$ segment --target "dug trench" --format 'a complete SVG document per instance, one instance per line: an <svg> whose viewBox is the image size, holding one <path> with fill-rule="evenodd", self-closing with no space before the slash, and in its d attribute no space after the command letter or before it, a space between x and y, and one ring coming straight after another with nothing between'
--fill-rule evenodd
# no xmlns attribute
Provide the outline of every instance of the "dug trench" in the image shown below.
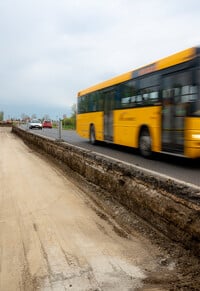
<svg viewBox="0 0 200 291"><path fill-rule="evenodd" d="M21 137L25 143L48 159L50 163L54 163L63 171L86 193L90 193L90 197L99 207L95 209L99 216L108 221L111 216L122 228L118 228L114 225L115 230L119 235L127 237L132 232L138 231L150 239L171 257L175 258L177 262L177 266L180 270L180 275L175 284L176 288L170 290L199 290L200 282L199 272L200 268L200 263L199 259L200 251L200 189L193 186L179 182L135 166L118 161L96 153L73 146L64 142L58 142L34 134L14 126L11 131ZM150 279L154 282L154 277ZM161 262L165 264L168 262Z"/></svg>

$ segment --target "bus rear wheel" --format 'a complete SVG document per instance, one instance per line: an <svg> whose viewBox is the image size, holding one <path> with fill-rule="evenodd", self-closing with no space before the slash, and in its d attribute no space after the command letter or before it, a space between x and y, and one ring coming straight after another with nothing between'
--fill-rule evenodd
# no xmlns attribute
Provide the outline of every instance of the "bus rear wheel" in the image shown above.
<svg viewBox="0 0 200 291"><path fill-rule="evenodd" d="M95 129L93 125L91 125L90 128L90 133L89 136L90 142L93 146L96 142L96 138Z"/></svg>
<svg viewBox="0 0 200 291"><path fill-rule="evenodd" d="M140 153L143 157L148 158L152 155L152 152L151 137L149 133L148 129L143 129L140 134L139 143L139 149Z"/></svg>

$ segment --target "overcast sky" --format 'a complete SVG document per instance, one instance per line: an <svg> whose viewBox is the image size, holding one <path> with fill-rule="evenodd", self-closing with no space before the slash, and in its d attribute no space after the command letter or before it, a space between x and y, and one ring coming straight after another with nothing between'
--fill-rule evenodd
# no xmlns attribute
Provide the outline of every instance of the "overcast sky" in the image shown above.
<svg viewBox="0 0 200 291"><path fill-rule="evenodd" d="M38 115L45 114L55 115L67 113L76 100L76 96L78 91L119 74L144 65L181 50L200 44L200 0L84 0L0 0L0 111L4 110L4 116L18 116L22 113L34 113Z"/></svg>

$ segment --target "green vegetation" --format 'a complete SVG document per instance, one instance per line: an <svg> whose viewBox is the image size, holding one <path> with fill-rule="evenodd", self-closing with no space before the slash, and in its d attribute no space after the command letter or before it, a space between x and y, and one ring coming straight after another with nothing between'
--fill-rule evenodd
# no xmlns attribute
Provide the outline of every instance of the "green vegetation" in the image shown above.
<svg viewBox="0 0 200 291"><path fill-rule="evenodd" d="M75 130L76 128L76 104L73 104L72 107L72 113L70 117L68 117L65 115L63 116L62 123L62 129L67 130ZM53 121L52 125L54 129L55 128L58 128L59 124L59 121Z"/></svg>
<svg viewBox="0 0 200 291"><path fill-rule="evenodd" d="M3 121L4 119L4 112L2 111L0 111L0 121Z"/></svg>
<svg viewBox="0 0 200 291"><path fill-rule="evenodd" d="M7 121L4 122L4 112L2 111L0 111L0 123L13 123L13 122L18 124L21 123L26 123L32 119L38 119L42 122L45 120L51 120L53 128L58 128L59 124L59 121L57 120L52 120L50 116L47 114L46 114L41 118L37 118L37 116L36 114L32 114L30 117L28 114L24 113L21 114L21 119L16 119L11 118L11 120ZM73 104L71 108L71 115L72 116L68 117L65 115L63 115L62 121L62 129L67 130L75 130L76 128L76 104Z"/></svg>
<svg viewBox="0 0 200 291"><path fill-rule="evenodd" d="M73 104L72 107L72 113L70 117L68 119L67 117L63 118L62 123L62 128L67 130L72 129L70 130L75 130L76 128L76 104Z"/></svg>

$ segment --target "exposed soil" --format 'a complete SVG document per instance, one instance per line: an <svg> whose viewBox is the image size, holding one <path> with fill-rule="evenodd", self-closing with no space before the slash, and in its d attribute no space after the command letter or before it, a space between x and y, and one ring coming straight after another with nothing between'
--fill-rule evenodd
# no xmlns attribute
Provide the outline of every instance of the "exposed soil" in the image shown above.
<svg viewBox="0 0 200 291"><path fill-rule="evenodd" d="M129 213L112 199L108 193L103 193L102 190L87 182L60 162L53 162L48 156L36 152L28 147L7 128L0 128L0 233L0 290L72 290L76 291L119 290L200 290L199 261L187 251L180 246L171 242L149 226L148 223Z"/></svg>

